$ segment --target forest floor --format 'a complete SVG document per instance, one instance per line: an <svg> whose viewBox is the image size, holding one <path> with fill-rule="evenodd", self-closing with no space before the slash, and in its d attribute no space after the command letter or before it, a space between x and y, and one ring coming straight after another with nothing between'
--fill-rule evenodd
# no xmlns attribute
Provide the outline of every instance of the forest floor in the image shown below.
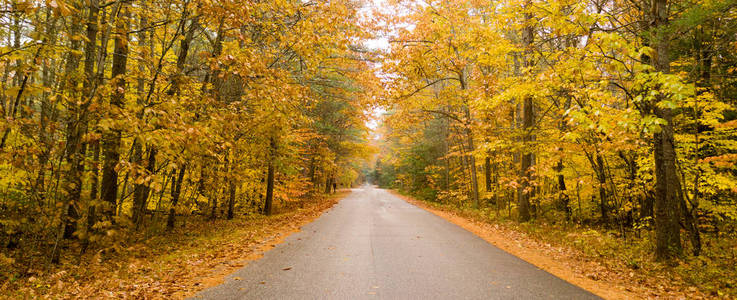
<svg viewBox="0 0 737 300"><path fill-rule="evenodd" d="M606 253L616 252L618 249L595 249L593 254L583 248L600 246L602 237L592 230L563 230L557 227L544 224L518 224L514 222L491 218L479 210L461 209L453 205L422 201L394 192L399 197L473 233L490 243L562 279L587 290L606 299L700 299L721 297L728 298L728 295L706 294L699 289L686 283L676 272L668 272L664 266L654 263L641 262L634 268L623 259L615 259ZM579 247L571 246L561 240L579 241Z"/></svg>
<svg viewBox="0 0 737 300"><path fill-rule="evenodd" d="M49 271L41 272L37 275L3 283L0 287L0 298L14 299L45 298L57 299L80 298L92 298L181 299L194 294L198 291L221 283L226 276L251 261L259 258L289 235L300 230L301 226L311 222L349 193L349 191L340 191L334 195L321 199L309 200L296 204L291 202L290 209L276 207L276 214L271 216L253 215L240 217L233 220L191 221L169 234L155 236L127 246L115 254L102 256L91 252L79 258L67 257L62 264Z"/></svg>

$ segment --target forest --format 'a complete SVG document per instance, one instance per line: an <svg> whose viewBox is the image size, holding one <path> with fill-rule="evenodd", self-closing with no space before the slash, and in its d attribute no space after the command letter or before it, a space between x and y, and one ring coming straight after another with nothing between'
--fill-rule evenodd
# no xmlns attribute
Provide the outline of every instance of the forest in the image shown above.
<svg viewBox="0 0 737 300"><path fill-rule="evenodd" d="M373 176L381 186L394 188L416 197L480 214L487 219L563 225L562 230L585 228L612 238L614 243L639 251L625 261L636 269L640 259L681 266L680 274L703 286L719 280L712 291L733 289L737 235L737 68L737 2L721 0L677 1L641 0L522 0L488 1L470 0L466 1L405 1L401 13L387 18L390 50L385 53L382 68L387 97L383 100L387 111L381 133L380 152Z"/></svg>
<svg viewBox="0 0 737 300"><path fill-rule="evenodd" d="M737 297L737 24L737 0L338 0L0 0L0 291L24 287L41 293L60 290L37 279L60 282L71 266L118 264L141 243L163 239L165 246L192 237L193 226L214 231L237 226L261 226L256 230L299 225L289 217L308 207L320 207L339 190L368 182L480 220L538 233L542 241L569 246L637 272L680 280L712 297ZM384 40L386 47L369 45Z"/></svg>
<svg viewBox="0 0 737 300"><path fill-rule="evenodd" d="M373 76L367 62L365 49L355 42L366 34L357 21L356 3L324 1L232 1L166 0L162 1L100 0L37 1L11 0L0 3L0 79L2 86L0 136L0 281L15 280L87 252L114 252L125 246L136 233L163 234L191 219L230 219L244 214L272 214L277 207L290 207L290 203L332 192L337 188L349 186L360 176L361 158L368 156L364 110L373 85L365 81Z"/></svg>

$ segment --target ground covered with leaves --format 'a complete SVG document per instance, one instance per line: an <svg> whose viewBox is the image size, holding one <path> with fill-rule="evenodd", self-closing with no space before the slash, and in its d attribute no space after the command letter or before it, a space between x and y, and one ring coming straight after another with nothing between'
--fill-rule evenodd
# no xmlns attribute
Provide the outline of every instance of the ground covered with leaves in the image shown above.
<svg viewBox="0 0 737 300"><path fill-rule="evenodd" d="M460 207L435 202L423 201L397 194L404 199L478 235L490 243L563 279L607 299L641 299L652 298L681 299L732 298L737 296L735 260L725 257L735 254L735 242L723 241L718 245L710 245L721 250L703 253L702 256L679 261L677 266L670 267L654 262L651 242L644 235L639 239L624 240L619 237L580 226L536 222L520 223L496 217L491 211Z"/></svg>
<svg viewBox="0 0 737 300"><path fill-rule="evenodd" d="M169 234L156 236L128 245L116 253L103 254L98 251L91 251L80 257L65 257L62 264L45 271L37 271L34 276L5 281L0 288L0 298L14 299L37 298L65 299L70 298L111 298L180 299L192 295L198 291L221 283L225 276L246 265L249 261L261 257L262 253L272 248L290 234L299 230L301 226L315 219L345 196L347 192L340 192L328 198L301 202L295 208L277 210L277 214L270 216L256 215L244 216L233 220L191 221Z"/></svg>

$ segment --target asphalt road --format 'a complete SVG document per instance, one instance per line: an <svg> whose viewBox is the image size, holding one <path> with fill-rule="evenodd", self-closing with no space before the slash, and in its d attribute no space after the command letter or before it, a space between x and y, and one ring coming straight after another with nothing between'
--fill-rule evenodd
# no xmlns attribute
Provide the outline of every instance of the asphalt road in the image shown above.
<svg viewBox="0 0 737 300"><path fill-rule="evenodd" d="M194 298L215 299L495 299L598 299L597 297L491 245L477 236L426 211L410 204L384 190L366 186L355 190L350 195L315 221L303 227L302 231L289 236L284 242L265 254L263 258L252 262L228 277L223 284L201 292Z"/></svg>

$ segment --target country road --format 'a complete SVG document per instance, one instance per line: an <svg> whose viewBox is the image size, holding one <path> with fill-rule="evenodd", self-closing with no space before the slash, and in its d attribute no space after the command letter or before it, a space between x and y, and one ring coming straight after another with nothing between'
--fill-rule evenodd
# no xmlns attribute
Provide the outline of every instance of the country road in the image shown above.
<svg viewBox="0 0 737 300"><path fill-rule="evenodd" d="M338 204L315 221L303 227L302 231L289 236L284 242L265 254L263 258L253 262L226 278L225 283L198 293L194 298L213 299L597 299L599 298L497 248L471 233L399 198L386 191L368 186L356 189Z"/></svg>

